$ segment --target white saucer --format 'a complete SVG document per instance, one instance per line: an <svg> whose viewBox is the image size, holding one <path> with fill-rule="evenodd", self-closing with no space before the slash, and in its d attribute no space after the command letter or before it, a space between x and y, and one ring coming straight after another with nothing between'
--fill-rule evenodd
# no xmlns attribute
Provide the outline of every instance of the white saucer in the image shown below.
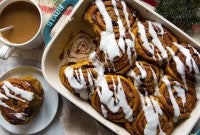
<svg viewBox="0 0 200 135"><path fill-rule="evenodd" d="M40 81L44 91L44 100L42 105L39 111L27 124L23 125L15 125L9 124L0 114L0 125L8 131L12 133L19 134L32 134L37 133L47 127L51 122L55 116L58 108L59 100L57 92L52 89L47 83L44 79L42 73L39 69L31 67L24 66L22 67L18 67L11 70L2 75L0 79L1 81L6 79L10 77L15 77L28 76L26 75L32 76L36 78Z"/></svg>

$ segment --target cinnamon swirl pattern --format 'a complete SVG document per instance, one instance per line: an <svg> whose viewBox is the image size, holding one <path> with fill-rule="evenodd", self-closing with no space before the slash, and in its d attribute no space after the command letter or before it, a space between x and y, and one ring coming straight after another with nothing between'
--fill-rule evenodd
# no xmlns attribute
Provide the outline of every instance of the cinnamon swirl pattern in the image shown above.
<svg viewBox="0 0 200 135"><path fill-rule="evenodd" d="M187 89L188 86L187 85L200 80L200 56L196 49L191 46L188 44L183 43L181 44L174 43L177 48L178 48L178 52L177 53L172 50L172 49L167 47L167 48L170 53L170 54L172 57L166 66L166 72L173 76L175 78L182 81Z"/></svg>
<svg viewBox="0 0 200 135"><path fill-rule="evenodd" d="M178 39L158 22L155 22L138 18L134 11L122 0L95 0L88 9L84 18L91 27L92 31L97 33L96 39L100 39L93 45L97 47L93 52L86 53L87 58L82 61L80 53L81 62L77 59L71 63L67 63L61 67L60 72L61 81L66 88L75 95L88 101L94 109L107 119L125 126L131 135L151 135L164 134L169 135L178 121L183 119L189 117L191 112L194 107L197 100L196 95L195 83L200 82L199 73L200 62L199 53L193 47L185 43L179 44Z"/></svg>
<svg viewBox="0 0 200 135"><path fill-rule="evenodd" d="M138 93L135 88L133 84L128 81L127 79L122 76L112 75L107 75L99 78L96 82L96 89L92 95L91 96L91 105L106 118L113 121L118 122L123 122L128 121L132 122L135 115L140 107L140 101Z"/></svg>
<svg viewBox="0 0 200 135"><path fill-rule="evenodd" d="M176 37L171 34L167 29L163 28L161 24L157 22L147 21L144 22L138 21L137 26L133 31L134 34L136 38L136 45L135 49L136 49L138 55L143 58L157 63L160 65L161 65L165 64L167 60L168 60L170 55L169 55L167 50L166 47L168 47L172 49L172 50L176 52L177 50L174 45L173 42L177 42L177 41Z"/></svg>
<svg viewBox="0 0 200 135"><path fill-rule="evenodd" d="M161 81L162 81L162 83L159 88L160 88L160 93L159 100L171 115L171 117L172 115L175 122L176 122L181 119L188 117L192 110L196 102L196 93L194 89L195 88L190 88L186 89L183 84L180 83L174 80L172 77L168 76L164 76Z"/></svg>
<svg viewBox="0 0 200 135"><path fill-rule="evenodd" d="M84 61L88 59L90 54L94 51L96 51L97 47L97 43L96 39L87 33L83 31L81 31L75 35L67 44L68 47L64 49L64 50L61 55L61 59L65 59L66 61L66 63L76 63Z"/></svg>
<svg viewBox="0 0 200 135"><path fill-rule="evenodd" d="M43 90L39 81L33 78L27 77L29 78L24 79L10 78L4 81L0 82L0 108L2 116L10 123L14 125L19 125L28 123L29 121L38 110L41 105L43 101Z"/></svg>
<svg viewBox="0 0 200 135"><path fill-rule="evenodd" d="M141 95L140 96L142 103L142 108L136 117L133 123L126 123L126 126L129 131L132 135L143 135L141 134L150 135L164 134L168 135L172 132L174 125L174 124L170 116L163 110L162 106L155 97L149 96L151 97Z"/></svg>
<svg viewBox="0 0 200 135"><path fill-rule="evenodd" d="M99 49L100 53L99 52L101 62L105 64L105 68L106 67L108 72L112 72L119 73L123 74L128 71L136 59L134 40L134 37L132 33L131 34L131 29L136 20L133 16L133 14L130 10L126 5L124 1L107 0L105 1L100 0L96 0L94 4L90 7L86 14L86 19L99 34L100 36L100 45ZM98 21L101 20L100 22Z"/></svg>
<svg viewBox="0 0 200 135"><path fill-rule="evenodd" d="M88 100L89 98L89 94L93 92L94 90L94 78L98 77L97 76L97 73L90 61L86 61L84 62L68 66L67 65L63 65L60 70L60 77L62 82L64 86L74 94L82 98L83 99Z"/></svg>
<svg viewBox="0 0 200 135"><path fill-rule="evenodd" d="M145 93L146 91L150 94L157 94L158 88L158 86L157 85L160 79L161 74L162 76L162 71L157 67L144 61L136 61L135 65L127 74L128 77L134 84L141 93Z"/></svg>

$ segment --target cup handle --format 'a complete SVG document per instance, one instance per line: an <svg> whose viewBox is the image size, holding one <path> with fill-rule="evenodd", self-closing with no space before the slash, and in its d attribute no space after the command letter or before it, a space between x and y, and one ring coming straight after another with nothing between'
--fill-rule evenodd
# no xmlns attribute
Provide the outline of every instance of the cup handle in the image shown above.
<svg viewBox="0 0 200 135"><path fill-rule="evenodd" d="M64 0L63 3L60 4L50 18L47 22L44 28L43 35L44 41L47 46L48 43L51 39L52 38L50 34L51 31L62 15L69 6L73 6L74 7L79 0Z"/></svg>
<svg viewBox="0 0 200 135"><path fill-rule="evenodd" d="M9 58L14 51L15 49L16 51L16 48L11 46L7 46L5 45L1 47L0 50L0 58L5 60Z"/></svg>

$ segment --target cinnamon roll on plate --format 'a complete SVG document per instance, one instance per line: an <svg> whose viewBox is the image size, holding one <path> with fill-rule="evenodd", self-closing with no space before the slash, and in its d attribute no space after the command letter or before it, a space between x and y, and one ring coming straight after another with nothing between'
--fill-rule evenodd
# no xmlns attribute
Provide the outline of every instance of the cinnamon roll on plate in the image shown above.
<svg viewBox="0 0 200 135"><path fill-rule="evenodd" d="M1 113L0 118L0 125L8 131L15 134L34 134L42 130L50 124L54 117L57 111L58 103L58 95L47 83L44 79L42 74L40 70L36 68L25 66L17 67L12 69L5 73L1 76L0 85L0 109Z"/></svg>
<svg viewBox="0 0 200 135"><path fill-rule="evenodd" d="M0 108L2 116L10 123L14 125L26 124L38 111L43 102L43 89L40 83L37 79L30 77L26 78L22 78L24 79L16 78L8 78L8 79L1 82L0 83Z"/></svg>

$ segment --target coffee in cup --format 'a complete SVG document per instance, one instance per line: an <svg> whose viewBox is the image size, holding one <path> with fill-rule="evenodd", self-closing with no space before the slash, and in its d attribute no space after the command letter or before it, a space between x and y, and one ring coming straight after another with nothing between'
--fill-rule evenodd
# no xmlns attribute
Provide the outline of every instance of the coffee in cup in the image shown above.
<svg viewBox="0 0 200 135"><path fill-rule="evenodd" d="M0 40L3 42L4 46L0 48L0 57L5 59L9 57L12 52L10 51L16 50L12 47L16 48L16 47L24 49L32 49L38 46L42 43L42 23L43 23L42 19L42 14L40 9L36 3L32 0L6 0L1 3L0 4L0 29L3 28L10 26L15 26L11 29L0 33Z"/></svg>

